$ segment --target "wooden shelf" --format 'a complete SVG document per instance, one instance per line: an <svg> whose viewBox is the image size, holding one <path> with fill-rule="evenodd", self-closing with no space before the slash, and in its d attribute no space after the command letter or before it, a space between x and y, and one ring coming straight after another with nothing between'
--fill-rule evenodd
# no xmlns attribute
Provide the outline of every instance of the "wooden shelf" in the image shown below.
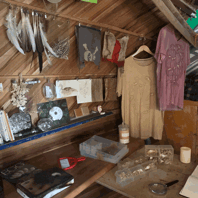
<svg viewBox="0 0 198 198"><path fill-rule="evenodd" d="M98 113L86 116L81 118L76 118L78 119L71 120L69 124L62 127L58 128L45 132L37 133L33 135L26 137L22 139L17 140L7 143L0 145L0 150L2 150L18 145L23 144L23 143L38 139L46 136L51 135L58 132L68 129L84 124L98 119L103 118L105 117L113 114L112 112L108 112L103 115L101 115Z"/></svg>
<svg viewBox="0 0 198 198"><path fill-rule="evenodd" d="M53 198L74 198L89 186L106 173L113 168L116 164L109 163L101 160L89 158L87 157L85 161L78 163L75 168L66 171L74 176L74 184L60 193L54 196ZM76 158L80 157L79 144L83 141L63 147L30 159L24 162L35 166L40 169L45 170L49 168L58 167L58 159L62 157L76 157ZM14 186L8 182L3 179L5 197L8 198L22 198L17 192ZM144 140L134 138L130 138L130 142L128 145L129 151L126 157L138 149L144 146ZM116 141L118 141L119 137L117 134L110 134L108 135L104 134L103 137Z"/></svg>

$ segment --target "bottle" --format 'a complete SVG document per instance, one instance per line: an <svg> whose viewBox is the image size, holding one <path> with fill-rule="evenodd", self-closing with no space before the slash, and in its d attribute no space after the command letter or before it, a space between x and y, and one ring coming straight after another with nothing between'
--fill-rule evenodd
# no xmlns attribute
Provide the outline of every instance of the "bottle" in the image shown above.
<svg viewBox="0 0 198 198"><path fill-rule="evenodd" d="M129 143L129 126L126 124L123 123L117 127L119 127L119 137L120 143L125 144Z"/></svg>

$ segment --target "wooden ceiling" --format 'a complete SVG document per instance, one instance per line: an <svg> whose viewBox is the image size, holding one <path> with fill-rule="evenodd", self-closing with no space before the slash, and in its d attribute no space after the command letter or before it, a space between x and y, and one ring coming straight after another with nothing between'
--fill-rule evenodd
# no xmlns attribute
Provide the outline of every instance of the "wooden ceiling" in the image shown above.
<svg viewBox="0 0 198 198"><path fill-rule="evenodd" d="M111 26L127 30L138 34L142 34L148 37L152 37L156 40L159 32L162 27L169 22L166 18L152 2L151 0L98 0L98 4L94 4L80 1L70 0L62 0L58 5L57 14L64 17L57 17L53 20L53 16L48 16L49 24L47 35L50 45L56 40L58 36L67 33L64 29L57 28L57 21L63 22L63 24L67 22L67 16L83 20L100 23ZM7 39L6 30L4 24L9 5L0 1L0 76L5 75L18 75L22 72L22 75L39 75L43 76L48 75L52 75L56 76L52 81L58 78L66 79L71 79L76 77L85 78L88 76L96 75L104 77L111 77L117 74L117 66L111 63L101 61L100 69L93 63L87 63L85 68L84 68L79 72L77 65L77 49L74 28L79 22L75 20L70 20L69 34L70 36L70 49L69 60L51 58L53 66L48 65L45 55L43 55L44 65L43 73L39 74L37 55L32 56L32 53L27 53L25 56L19 53ZM8 113L15 108L10 103L10 79L0 78L0 82L2 82L4 87L4 92L0 93L0 106L3 107ZM46 79L41 79L42 83L31 88L30 95L35 104L46 101L45 100L42 95L41 90L42 86ZM139 37L130 35L126 55L127 57L133 53L142 43ZM47 12L46 8L42 0L13 0L12 2L20 3L21 5L25 5L33 6L38 9L42 9ZM106 109L114 109L119 108L118 102L111 102L107 103L102 103ZM72 97L67 99L68 104L70 111L77 107L76 100ZM156 41L146 39L145 43L155 52ZM126 34L109 29L118 39ZM81 23L81 24L90 26L90 23ZM102 28L102 33L108 29L106 28ZM46 7L52 9L48 3ZM63 78L58 75L64 75L66 76ZM89 107L96 104L89 104ZM191 0L186 0L187 2L191 2ZM101 27L94 26L100 29Z"/></svg>

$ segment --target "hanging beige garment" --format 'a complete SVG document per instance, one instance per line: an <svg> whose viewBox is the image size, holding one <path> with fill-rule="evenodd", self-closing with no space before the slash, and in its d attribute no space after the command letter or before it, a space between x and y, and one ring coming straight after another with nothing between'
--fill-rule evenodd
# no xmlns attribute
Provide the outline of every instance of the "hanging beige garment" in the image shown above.
<svg viewBox="0 0 198 198"><path fill-rule="evenodd" d="M164 112L158 110L157 104L156 83L156 63L153 57L145 59L138 59L131 56L125 60L124 71L122 74L121 68L118 68L118 72L117 91L118 96L122 96L122 118L125 123L129 125L131 137L145 139L152 137L155 139L161 140L162 136L164 116Z"/></svg>

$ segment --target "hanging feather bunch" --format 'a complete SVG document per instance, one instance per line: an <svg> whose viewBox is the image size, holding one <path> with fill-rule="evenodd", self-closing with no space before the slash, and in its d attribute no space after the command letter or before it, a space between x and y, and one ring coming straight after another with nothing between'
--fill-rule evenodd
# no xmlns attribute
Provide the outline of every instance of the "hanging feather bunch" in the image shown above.
<svg viewBox="0 0 198 198"><path fill-rule="evenodd" d="M21 8L21 19L17 25L16 18L16 9L13 15L13 9L9 6L9 11L6 17L6 22L5 26L7 27L7 34L8 38L13 45L15 46L18 51L25 55L26 52L30 52L31 51L36 52L38 53L39 65L40 72L42 72L43 61L42 57L42 53L45 52L46 57L49 64L52 65L52 63L50 59L50 55L54 57L60 58L59 57L49 44L46 35L46 21L40 20L43 19L42 15L38 14L39 13L32 12L33 25L31 25L29 13L29 11L25 9Z"/></svg>

